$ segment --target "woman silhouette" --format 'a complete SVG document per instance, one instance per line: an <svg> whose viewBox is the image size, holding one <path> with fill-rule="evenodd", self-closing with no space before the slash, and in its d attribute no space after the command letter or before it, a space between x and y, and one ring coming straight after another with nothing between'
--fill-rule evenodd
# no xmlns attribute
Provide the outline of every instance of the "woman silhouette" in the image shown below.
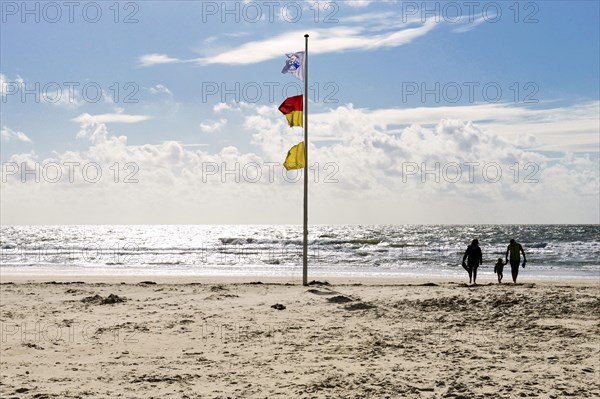
<svg viewBox="0 0 600 399"><path fill-rule="evenodd" d="M464 254L462 262L462 266L466 269L469 275L469 282L470 284L472 279L474 285L476 284L477 270L478 266L482 263L482 253L477 239L474 239L471 243L467 248ZM467 261L465 264L465 259Z"/></svg>

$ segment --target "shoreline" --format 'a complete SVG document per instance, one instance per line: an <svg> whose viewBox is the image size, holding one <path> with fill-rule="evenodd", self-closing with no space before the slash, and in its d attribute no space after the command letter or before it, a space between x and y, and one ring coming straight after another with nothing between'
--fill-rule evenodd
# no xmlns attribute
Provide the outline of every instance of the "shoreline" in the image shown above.
<svg viewBox="0 0 600 399"><path fill-rule="evenodd" d="M150 281L160 284L178 284L182 285L191 284L248 284L256 282L261 282L265 284L283 284L302 285L302 276L237 276L225 275L221 276L211 275L206 276L198 275L168 275L146 274L135 275L103 274L76 274L72 275L52 274L37 274L5 273L0 272L0 284L11 283L15 284L59 282L67 283L80 282L88 284L100 283L109 284L137 284L144 281ZM468 285L468 276L452 276L418 275L408 275L400 277L374 276L364 277L328 276L316 275L308 278L308 282L326 282L332 285L396 286L405 286L431 284L447 284ZM538 277L534 278L522 276L518 279L517 286L529 284L552 286L559 286L563 285L578 286L600 287L600 275L596 277L583 278L578 276L568 277ZM505 272L502 284L498 284L496 278L491 279L487 276L480 278L477 285L484 286L494 285L505 286L513 286L510 274Z"/></svg>

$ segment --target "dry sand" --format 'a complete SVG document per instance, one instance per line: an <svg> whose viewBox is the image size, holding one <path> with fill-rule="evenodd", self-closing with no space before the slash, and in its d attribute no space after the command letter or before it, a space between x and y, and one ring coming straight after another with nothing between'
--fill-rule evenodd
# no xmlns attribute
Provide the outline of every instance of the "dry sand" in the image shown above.
<svg viewBox="0 0 600 399"><path fill-rule="evenodd" d="M0 398L418 398L425 397L448 398L585 398L600 397L599 370L600 289L597 282L537 283L469 286L455 280L436 280L432 282L377 280L336 281L329 285L305 286L263 279L108 277L58 278L2 276L0 320L2 324ZM278 304L285 306L281 311L271 306ZM158 284L139 284L146 279Z"/></svg>

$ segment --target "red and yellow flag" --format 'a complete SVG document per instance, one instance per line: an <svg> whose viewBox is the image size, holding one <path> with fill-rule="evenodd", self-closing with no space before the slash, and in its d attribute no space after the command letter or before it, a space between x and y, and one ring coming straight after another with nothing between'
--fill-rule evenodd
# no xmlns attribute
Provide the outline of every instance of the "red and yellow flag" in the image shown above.
<svg viewBox="0 0 600 399"><path fill-rule="evenodd" d="M297 96L289 97L280 105L279 109L285 116L288 121L289 127L298 126L303 127L303 95L299 95Z"/></svg>

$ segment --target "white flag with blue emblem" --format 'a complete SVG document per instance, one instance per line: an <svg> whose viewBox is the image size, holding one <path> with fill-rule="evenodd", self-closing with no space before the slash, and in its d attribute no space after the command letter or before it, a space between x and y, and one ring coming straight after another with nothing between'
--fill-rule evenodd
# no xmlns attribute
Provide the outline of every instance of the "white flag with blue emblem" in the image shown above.
<svg viewBox="0 0 600 399"><path fill-rule="evenodd" d="M304 54L305 56L304 50L300 52L286 54L287 58L286 63L283 69L282 68L282 73L292 73L296 77L302 81L304 81Z"/></svg>

